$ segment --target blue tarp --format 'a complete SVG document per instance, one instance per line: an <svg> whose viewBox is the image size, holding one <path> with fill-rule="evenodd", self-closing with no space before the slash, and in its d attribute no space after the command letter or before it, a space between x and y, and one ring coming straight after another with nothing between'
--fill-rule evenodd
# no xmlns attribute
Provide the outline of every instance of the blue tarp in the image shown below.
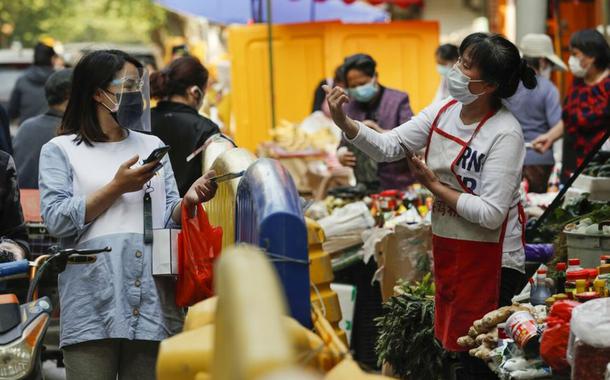
<svg viewBox="0 0 610 380"><path fill-rule="evenodd" d="M364 3L345 4L342 0L328 0L321 2L310 0L272 0L272 21L276 24L299 23L307 22L339 20L346 23L360 23L383 22L388 20L388 15L383 9ZM176 12L203 17L217 23L226 24L245 24L251 22L266 22L266 0L155 0L158 4Z"/></svg>

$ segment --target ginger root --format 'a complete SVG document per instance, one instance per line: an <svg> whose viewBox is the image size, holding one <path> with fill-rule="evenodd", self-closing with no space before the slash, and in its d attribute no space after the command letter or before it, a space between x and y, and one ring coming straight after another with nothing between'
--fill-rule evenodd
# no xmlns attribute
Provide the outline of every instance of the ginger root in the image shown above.
<svg viewBox="0 0 610 380"><path fill-rule="evenodd" d="M468 335L469 336L473 339L475 339L479 334L476 329L472 326L471 326L469 330Z"/></svg>
<svg viewBox="0 0 610 380"><path fill-rule="evenodd" d="M474 320L473 326L477 332L477 337L479 334L483 334L489 332L490 328L485 327L482 320L476 320L475 322Z"/></svg>
<svg viewBox="0 0 610 380"><path fill-rule="evenodd" d="M488 313L482 318L482 325L487 329L491 329L501 323L504 323L510 316L513 312L513 306L506 306Z"/></svg>
<svg viewBox="0 0 610 380"><path fill-rule="evenodd" d="M466 348L471 348L475 347L476 343L474 339L472 337L468 336L463 336L459 338L458 337L457 344L460 346Z"/></svg>

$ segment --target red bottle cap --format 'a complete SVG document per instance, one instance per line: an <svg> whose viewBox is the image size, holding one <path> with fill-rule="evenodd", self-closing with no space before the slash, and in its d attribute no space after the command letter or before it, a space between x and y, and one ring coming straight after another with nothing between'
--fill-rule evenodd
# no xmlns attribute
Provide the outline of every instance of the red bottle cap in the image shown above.
<svg viewBox="0 0 610 380"><path fill-rule="evenodd" d="M570 266L580 265L580 263L581 263L579 258L572 258L574 259L569 259L568 261Z"/></svg>
<svg viewBox="0 0 610 380"><path fill-rule="evenodd" d="M540 275L548 273L547 272L547 270L543 269L539 269L538 271L537 269L537 274L541 274Z"/></svg>
<svg viewBox="0 0 610 380"><path fill-rule="evenodd" d="M400 191L398 190L386 190L382 192L381 191L380 196L385 197L395 197L399 195L400 193Z"/></svg>
<svg viewBox="0 0 610 380"><path fill-rule="evenodd" d="M556 270L559 271L565 271L567 268L567 264L564 262L560 262L556 264Z"/></svg>
<svg viewBox="0 0 610 380"><path fill-rule="evenodd" d="M590 278L594 278L598 276L598 270L596 269L588 269L589 275Z"/></svg>
<svg viewBox="0 0 610 380"><path fill-rule="evenodd" d="M573 271L568 273L567 274L567 280L574 281L578 279L588 279L589 277L589 271L584 269L582 270Z"/></svg>

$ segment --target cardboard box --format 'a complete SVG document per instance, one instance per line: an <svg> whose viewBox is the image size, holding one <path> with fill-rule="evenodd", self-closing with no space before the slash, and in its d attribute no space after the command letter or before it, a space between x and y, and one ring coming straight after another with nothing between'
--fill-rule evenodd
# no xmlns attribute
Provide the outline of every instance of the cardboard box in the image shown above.
<svg viewBox="0 0 610 380"><path fill-rule="evenodd" d="M178 235L181 231L177 229L158 229L153 231L153 239L152 274L155 276L170 276L178 274Z"/></svg>

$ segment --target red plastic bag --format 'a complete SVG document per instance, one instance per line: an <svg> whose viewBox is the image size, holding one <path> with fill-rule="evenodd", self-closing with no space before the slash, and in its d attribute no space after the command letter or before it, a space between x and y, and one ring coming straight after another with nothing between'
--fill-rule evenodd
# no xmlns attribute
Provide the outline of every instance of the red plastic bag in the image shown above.
<svg viewBox="0 0 610 380"><path fill-rule="evenodd" d="M178 237L178 265L179 273L176 288L176 305L183 307L190 306L213 295L213 268L216 258L220 255L222 240L222 227L211 227L206 213L201 205L197 206L196 217L188 218L188 212L183 204L182 209L182 229Z"/></svg>
<svg viewBox="0 0 610 380"><path fill-rule="evenodd" d="M543 359L552 369L555 373L567 373L570 367L567 361L566 356L570 332L570 323L573 307L580 305L580 303L573 301L559 301L553 304L547 319L547 327L542 336L540 347L540 354Z"/></svg>

